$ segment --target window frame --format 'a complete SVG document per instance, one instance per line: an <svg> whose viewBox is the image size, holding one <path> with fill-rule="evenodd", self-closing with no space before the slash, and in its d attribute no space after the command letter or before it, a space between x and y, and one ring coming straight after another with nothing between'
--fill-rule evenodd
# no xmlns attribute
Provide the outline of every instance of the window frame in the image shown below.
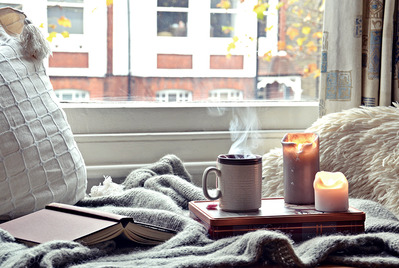
<svg viewBox="0 0 399 268"><path fill-rule="evenodd" d="M250 102L220 102L198 103L167 103L145 102L115 102L61 103L72 129L76 141L85 161L87 167L89 188L102 182L104 176L110 176L117 182L123 179L134 169L139 168L157 161L166 154L174 154L181 158L196 184L200 184L203 170L208 166L213 165L218 154L228 152L232 143L231 139L230 124L234 114L233 110L250 108L256 111L260 124L257 133L260 144L255 153L262 155L271 149L281 147L281 140L285 133L292 132L302 132L318 118L318 102L254 101ZM235 131L242 134L244 131Z"/></svg>
<svg viewBox="0 0 399 268"><path fill-rule="evenodd" d="M60 101L67 101L64 96L70 94L71 96L71 101L88 101L90 98L90 92L86 90L76 89L57 89L59 90L55 90L55 93L58 99L59 97ZM76 95L78 94L79 96Z"/></svg>
<svg viewBox="0 0 399 268"><path fill-rule="evenodd" d="M160 90L156 92L156 102L169 102L173 103L180 102L187 102L192 101L192 91L187 90L183 89L163 89L165 90ZM170 98L173 94L176 98L173 102Z"/></svg>
<svg viewBox="0 0 399 268"><path fill-rule="evenodd" d="M70 32L68 39L62 38L60 37L61 33L56 32L58 37L54 39L51 43L52 49L54 51L73 51L78 50L85 51L84 47L86 47L85 36L87 36L87 29L85 16L86 9L84 3L67 2L59 1L46 1L46 30L48 33L48 27L49 21L48 23L47 7L55 7L60 6L58 7L77 8L82 9L82 13L83 17L82 20L83 26L81 34L71 34Z"/></svg>

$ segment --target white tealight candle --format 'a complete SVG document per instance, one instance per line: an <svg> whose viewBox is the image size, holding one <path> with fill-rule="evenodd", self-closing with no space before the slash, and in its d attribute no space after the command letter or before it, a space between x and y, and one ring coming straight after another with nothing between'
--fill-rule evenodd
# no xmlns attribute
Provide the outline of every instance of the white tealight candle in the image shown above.
<svg viewBox="0 0 399 268"><path fill-rule="evenodd" d="M346 178L343 173L339 172L331 172L321 171L316 173L314 182L315 200L315 209L319 211L330 212L342 212L347 211L349 206L348 195L348 182Z"/></svg>

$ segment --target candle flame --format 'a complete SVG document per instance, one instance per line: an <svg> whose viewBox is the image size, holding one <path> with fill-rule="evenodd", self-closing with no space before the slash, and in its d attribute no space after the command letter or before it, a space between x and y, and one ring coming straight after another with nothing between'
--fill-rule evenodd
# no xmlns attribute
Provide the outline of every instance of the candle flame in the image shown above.
<svg viewBox="0 0 399 268"><path fill-rule="evenodd" d="M290 133L292 134L287 134L285 139L284 142L293 143L295 143L296 147L296 148L299 153L303 151L305 145L311 145L312 149L313 148L317 147L317 135L312 133Z"/></svg>
<svg viewBox="0 0 399 268"><path fill-rule="evenodd" d="M339 172L327 172L321 171L316 174L316 178L320 178L319 179L316 187L320 189L339 189L347 186L347 180L343 173Z"/></svg>

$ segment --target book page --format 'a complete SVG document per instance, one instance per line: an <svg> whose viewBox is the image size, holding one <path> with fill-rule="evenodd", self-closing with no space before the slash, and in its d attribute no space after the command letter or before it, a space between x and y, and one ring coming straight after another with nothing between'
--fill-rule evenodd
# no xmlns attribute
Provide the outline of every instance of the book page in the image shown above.
<svg viewBox="0 0 399 268"><path fill-rule="evenodd" d="M150 244L158 244L165 241L169 239L175 235L175 232L168 230L159 229L156 227L133 223L131 221L125 228L125 235L129 238L133 240L141 243Z"/></svg>

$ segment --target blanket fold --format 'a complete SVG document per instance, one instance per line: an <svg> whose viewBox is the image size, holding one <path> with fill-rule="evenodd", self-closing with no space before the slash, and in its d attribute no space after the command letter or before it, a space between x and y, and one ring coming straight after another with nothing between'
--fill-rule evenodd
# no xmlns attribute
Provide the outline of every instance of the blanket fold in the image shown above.
<svg viewBox="0 0 399 268"><path fill-rule="evenodd" d="M317 237L301 243L295 243L286 235L277 231L260 230L242 235L211 241L204 226L189 217L188 202L195 200L205 200L201 188L194 185L191 181L191 176L184 167L183 163L176 155L166 155L156 162L143 168L132 171L125 179L123 192L96 197L87 197L80 201L77 205L130 216L136 220L170 228L178 232L173 238L155 247L138 245L133 243L121 243L116 240L103 243L90 248L74 242L66 241L54 241L29 248L16 242L7 232L0 229L0 267L222 267L229 266L276 265L298 267L313 267L325 262L332 264L362 267L399 267L399 220L382 206L372 201L357 199L350 199L350 205L366 212L366 233L357 235L343 235L339 234Z"/></svg>

